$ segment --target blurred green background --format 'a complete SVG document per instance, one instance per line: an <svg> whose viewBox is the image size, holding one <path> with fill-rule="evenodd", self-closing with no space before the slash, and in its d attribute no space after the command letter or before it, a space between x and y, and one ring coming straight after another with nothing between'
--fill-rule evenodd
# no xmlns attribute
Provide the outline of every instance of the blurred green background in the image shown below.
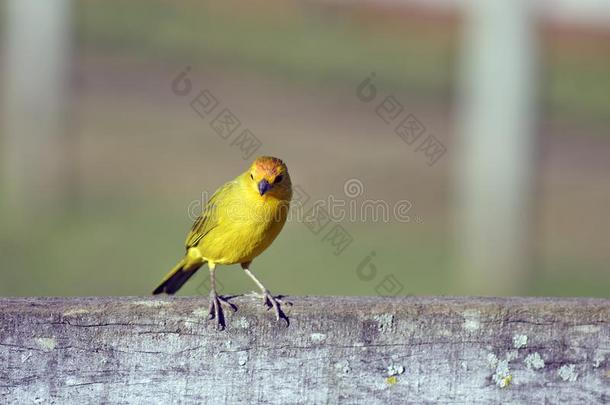
<svg viewBox="0 0 610 405"><path fill-rule="evenodd" d="M194 91L208 89L263 142L257 154L279 156L288 164L293 181L307 191L312 200L344 196L345 181L356 178L363 184L362 198L394 202L410 200L410 222L340 222L354 240L341 255L334 255L332 246L297 220L289 222L273 246L254 262L253 269L273 292L295 295L462 294L468 292L455 263L453 207L458 68L463 18L456 7L435 7L412 1L400 8L384 2L281 1L222 2L139 0L105 2L89 0L71 3L69 63L60 182L46 181L47 172L34 176L41 182L28 196L28 203L16 208L9 201L20 170L10 170L9 164L36 166L55 150L45 151L12 161L6 126L0 139L3 156L2 224L0 230L0 295L146 295L183 254L183 240L192 222L188 206L241 172L250 164L230 142L221 138L189 107L189 99L172 93L172 80L188 65ZM540 41L539 99L528 275L510 294L610 296L610 26L560 22L542 17L537 24ZM355 89L373 71L380 97L392 94L447 147L447 153L433 166L393 133L393 128L379 119L373 105L360 102ZM219 272L222 293L243 293L255 288L237 266L229 266ZM207 294L207 273L204 268L179 294ZM2 107L8 104L7 48L5 44L0 62ZM358 275L358 269L372 251L376 273L369 281ZM2 43L6 44L10 8L1 7ZM390 275L402 288L383 289ZM40 60L39 75L47 74L45 60ZM29 119L36 120L38 112L33 108Z"/></svg>

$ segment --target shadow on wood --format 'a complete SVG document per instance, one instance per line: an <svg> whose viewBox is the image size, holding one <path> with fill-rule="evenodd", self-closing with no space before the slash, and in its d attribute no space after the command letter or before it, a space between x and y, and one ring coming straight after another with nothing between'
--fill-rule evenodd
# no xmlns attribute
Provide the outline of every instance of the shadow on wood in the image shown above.
<svg viewBox="0 0 610 405"><path fill-rule="evenodd" d="M164 402L205 403L312 403L499 402L607 403L610 399L610 300L545 298L323 297L293 297L294 306L285 308L292 324L288 329L275 323L272 313L264 311L261 302L244 296L233 300L239 307L238 313L227 313L227 330L219 333L207 319L207 299L198 298L30 298L0 299L0 403L54 402L59 403L157 403Z"/></svg>

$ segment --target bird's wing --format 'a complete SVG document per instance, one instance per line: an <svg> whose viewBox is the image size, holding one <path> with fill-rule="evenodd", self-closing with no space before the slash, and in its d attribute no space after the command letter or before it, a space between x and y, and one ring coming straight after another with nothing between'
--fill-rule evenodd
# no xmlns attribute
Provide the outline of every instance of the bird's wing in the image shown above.
<svg viewBox="0 0 610 405"><path fill-rule="evenodd" d="M195 221L186 239L185 245L187 252L191 247L199 245L202 239L213 229L219 225L219 216L216 209L220 200L232 188L236 186L235 180L222 185L207 202L200 215Z"/></svg>

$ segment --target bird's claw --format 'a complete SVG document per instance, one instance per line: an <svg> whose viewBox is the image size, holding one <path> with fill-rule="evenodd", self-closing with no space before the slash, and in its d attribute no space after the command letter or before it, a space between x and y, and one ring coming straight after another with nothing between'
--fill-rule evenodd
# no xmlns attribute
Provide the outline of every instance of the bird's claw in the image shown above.
<svg viewBox="0 0 610 405"><path fill-rule="evenodd" d="M284 295L278 295L274 297L267 290L266 294L263 294L253 291L250 293L244 295L255 298L261 299L266 306L270 309L273 307L268 297L274 298L279 304L284 305L291 306L294 304L290 301L286 300Z"/></svg>
<svg viewBox="0 0 610 405"><path fill-rule="evenodd" d="M275 313L276 321L282 320L286 323L286 327L290 326L289 325L289 319L283 311L280 305L285 305L292 306L292 303L286 300L283 300L281 295L275 297L267 290L262 294L258 295L262 297L264 304L268 310L273 308Z"/></svg>
<svg viewBox="0 0 610 405"><path fill-rule="evenodd" d="M216 319L216 326L218 330L224 330L225 326L226 326L223 308L222 307L223 304L229 306L233 312L237 312L237 306L229 301L227 298L220 296L213 292L210 292L210 302L208 320Z"/></svg>

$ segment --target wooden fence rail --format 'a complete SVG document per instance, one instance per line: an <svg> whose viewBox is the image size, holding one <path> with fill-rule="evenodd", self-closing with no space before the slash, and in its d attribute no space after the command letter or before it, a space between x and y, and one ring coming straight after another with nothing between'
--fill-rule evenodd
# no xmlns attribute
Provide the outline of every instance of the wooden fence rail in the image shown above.
<svg viewBox="0 0 610 405"><path fill-rule="evenodd" d="M373 297L292 297L293 307L285 307L292 324L287 328L275 323L271 312L263 311L260 301L244 296L232 300L240 309L235 313L227 312L227 330L217 332L207 320L207 300L203 298L116 298L0 298L0 403L275 403L350 404L446 402L461 403L608 403L610 399L610 299L523 298Z"/></svg>

